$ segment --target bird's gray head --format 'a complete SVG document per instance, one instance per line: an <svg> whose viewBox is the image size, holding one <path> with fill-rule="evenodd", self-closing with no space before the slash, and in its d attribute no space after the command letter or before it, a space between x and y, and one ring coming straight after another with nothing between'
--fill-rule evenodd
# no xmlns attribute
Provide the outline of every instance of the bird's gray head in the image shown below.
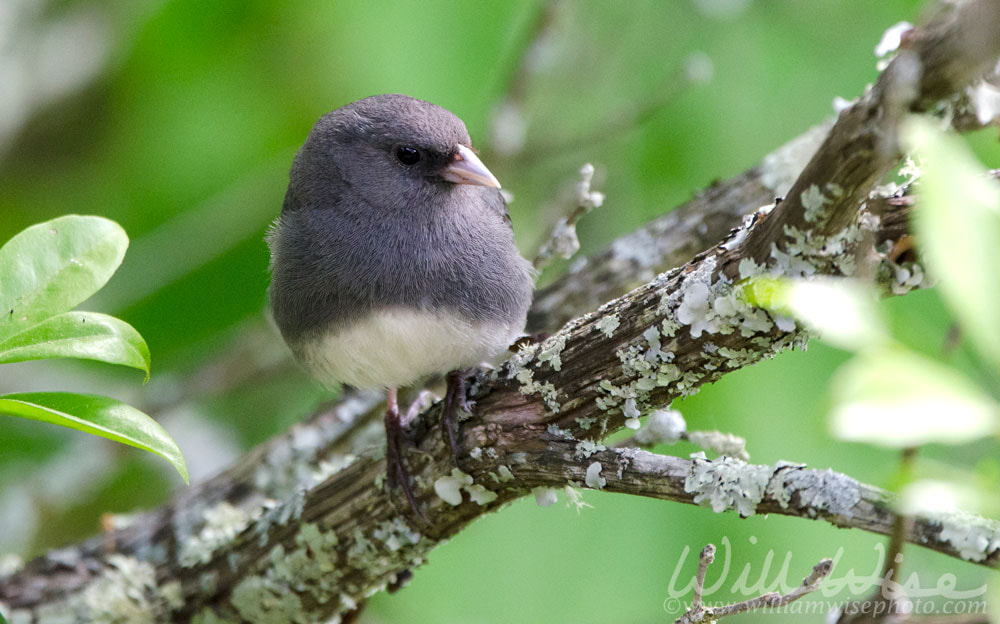
<svg viewBox="0 0 1000 624"><path fill-rule="evenodd" d="M457 184L499 188L499 183L473 152L469 135L463 122L449 111L439 106L404 95L389 94L374 96L353 102L323 116L314 127L295 159L291 172L291 186L297 197L297 207L330 207L332 196L349 188L352 193L365 198L370 208L397 211L406 206L433 205L428 195L455 192Z"/></svg>

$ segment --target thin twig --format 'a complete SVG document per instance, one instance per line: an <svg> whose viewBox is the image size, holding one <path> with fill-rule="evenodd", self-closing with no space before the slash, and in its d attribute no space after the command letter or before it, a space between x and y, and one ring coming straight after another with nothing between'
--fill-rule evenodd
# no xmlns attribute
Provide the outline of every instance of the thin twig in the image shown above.
<svg viewBox="0 0 1000 624"><path fill-rule="evenodd" d="M578 220L584 215L603 204L604 194L590 189L595 170L593 164L585 163L579 171L580 178L577 184L576 205L568 216L559 218L546 241L541 246L533 261L533 265L536 271L541 271L557 256L563 259L569 259L579 251L580 246L575 227Z"/></svg>
<svg viewBox="0 0 1000 624"><path fill-rule="evenodd" d="M716 552L716 548L714 544L707 544L702 550L700 555L699 564L696 576L693 596L692 601L692 608L697 608L701 606L703 589L708 566L713 563Z"/></svg>
<svg viewBox="0 0 1000 624"><path fill-rule="evenodd" d="M832 560L827 558L820 561L803 581L801 585L787 594L769 593L744 601L714 608L702 605L702 594L707 567L714 561L715 545L707 544L701 553L691 606L682 617L675 620L675 624L694 624L700 622L713 622L724 617L758 609L775 609L786 605L818 589L822 580L829 575L833 567Z"/></svg>

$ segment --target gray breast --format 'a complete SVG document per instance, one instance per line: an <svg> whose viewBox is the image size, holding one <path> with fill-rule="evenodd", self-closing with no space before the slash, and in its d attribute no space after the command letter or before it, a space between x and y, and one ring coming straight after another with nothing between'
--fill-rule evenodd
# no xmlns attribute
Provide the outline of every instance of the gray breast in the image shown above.
<svg viewBox="0 0 1000 624"><path fill-rule="evenodd" d="M314 332L328 332L376 310L401 307L433 312L440 309L478 323L493 321L523 325L532 290L531 266L517 251L501 197L496 190L462 185L444 202L436 202L432 212L409 212L402 210L388 218L374 211L295 206L295 197L288 198L279 225L270 237L273 275L269 298L276 322L287 341L296 342Z"/></svg>

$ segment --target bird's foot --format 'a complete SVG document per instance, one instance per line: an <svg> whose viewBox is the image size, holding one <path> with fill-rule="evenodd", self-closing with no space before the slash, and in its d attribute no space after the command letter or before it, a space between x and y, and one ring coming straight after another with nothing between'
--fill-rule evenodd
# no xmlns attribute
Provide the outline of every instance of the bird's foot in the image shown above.
<svg viewBox="0 0 1000 624"><path fill-rule="evenodd" d="M398 409L393 396L390 401L385 416L387 477L390 488L399 487L403 492L411 508L417 517L426 524L429 524L418 504L413 488L410 475L403 460L404 428ZM407 414L408 419L412 418L413 405L412 404Z"/></svg>
<svg viewBox="0 0 1000 624"><path fill-rule="evenodd" d="M467 400L467 379L468 371L456 370L447 373L447 387L441 417L442 428L451 451L453 460L457 463L459 449L457 440L458 432L458 414L459 410L469 414L474 406L475 402Z"/></svg>

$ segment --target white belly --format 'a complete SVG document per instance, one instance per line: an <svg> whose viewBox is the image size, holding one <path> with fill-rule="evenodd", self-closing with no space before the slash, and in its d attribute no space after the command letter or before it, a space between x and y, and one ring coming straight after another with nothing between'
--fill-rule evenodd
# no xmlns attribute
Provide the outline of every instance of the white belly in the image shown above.
<svg viewBox="0 0 1000 624"><path fill-rule="evenodd" d="M491 361L505 350L523 332L524 320L511 324L496 322L476 324L449 313L432 313L406 308L386 310L301 345L296 350L298 357L316 378L324 384L346 383L358 388L403 387L429 375L477 365L484 361Z"/></svg>

